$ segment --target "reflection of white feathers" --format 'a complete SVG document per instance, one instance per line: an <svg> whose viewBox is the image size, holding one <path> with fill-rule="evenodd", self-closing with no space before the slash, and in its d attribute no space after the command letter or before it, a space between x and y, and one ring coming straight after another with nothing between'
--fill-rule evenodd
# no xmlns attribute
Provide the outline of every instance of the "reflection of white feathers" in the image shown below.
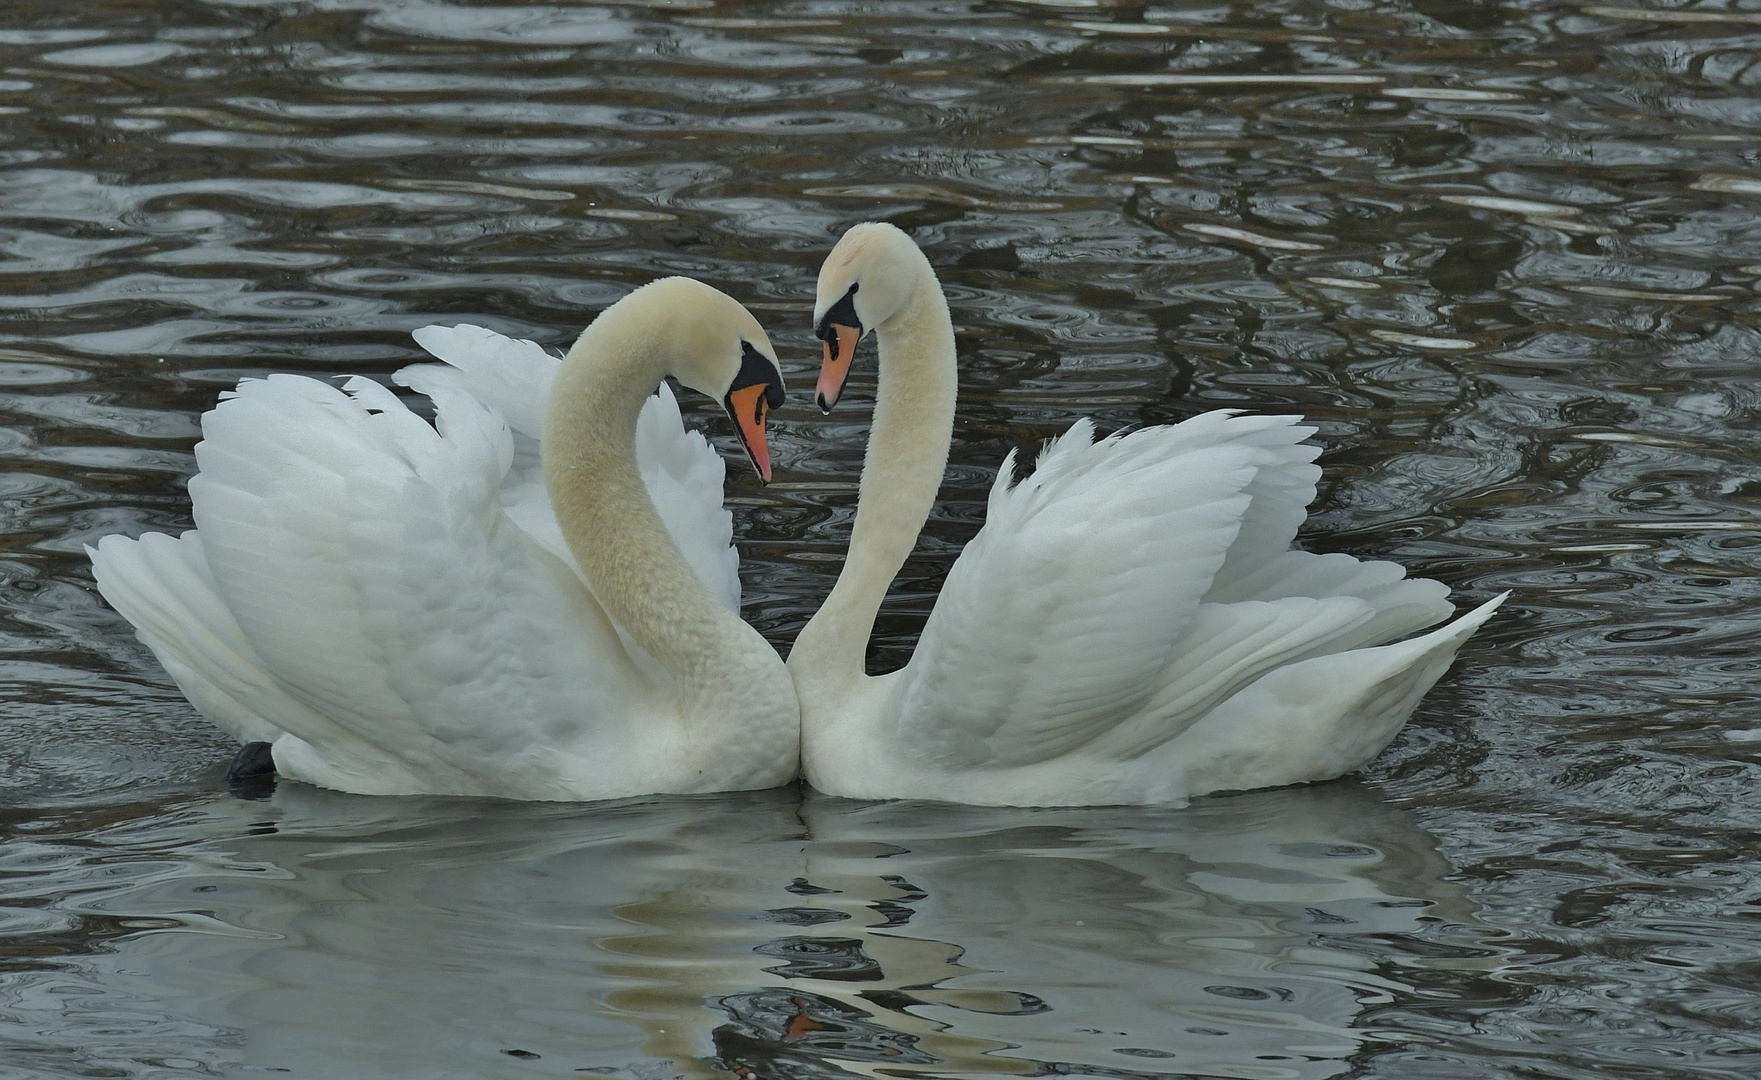
<svg viewBox="0 0 1761 1080"><path fill-rule="evenodd" d="M539 465L538 444L550 387L562 363L534 344L463 326L418 330L418 340L444 362L399 371L397 380L433 400L432 426L376 382L353 377L341 387L288 374L246 380L205 417L190 490L197 529L182 536L106 537L91 553L98 584L205 717L241 740L275 741L278 768L302 780L363 793L437 792L531 798L598 798L687 784L669 773L675 727L651 722L670 677L610 622L584 583L553 514ZM740 591L729 513L722 505L723 464L701 435L685 430L672 392L664 385L640 412L636 450L641 474L664 523L692 569L721 603L737 612Z"/></svg>
<svg viewBox="0 0 1761 1080"><path fill-rule="evenodd" d="M869 984L822 983L814 991L879 1003L893 987L923 1004L876 1014L885 1026L920 1034L922 1046L963 1067L944 1073L1042 1072L1039 1062L1060 1061L1066 1071L1161 1073L1173 1063L1182 1075L1271 1076L1315 1080L1343 1073L1363 1042L1359 1016L1368 1002L1414 990L1377 971L1351 945L1360 936L1422 934L1435 922L1475 922L1461 890L1443 881L1452 868L1410 818L1350 783L1237 795L1170 810L1143 807L1023 809L811 799L803 812L813 840L803 876L825 892L810 903L851 915L806 932L828 938L859 936L886 976Z"/></svg>
<svg viewBox="0 0 1761 1080"><path fill-rule="evenodd" d="M270 805L214 800L104 835L68 859L102 858L131 914L172 928L129 932L74 972L100 993L44 998L44 1029L96 1028L136 1056L204 1057L222 1074L230 1066L293 1069L296 1076L521 1078L528 1075L713 1078L745 1066L754 1076L1075 1074L1160 1073L1320 1080L1349 1072L1381 1025L1365 1024L1391 995L1422 1001L1449 969L1493 970L1510 963L1414 817L1350 783L1205 800L1177 812L1154 808L1027 810L906 803L863 804L782 790L575 807L438 800L366 800L285 784ZM157 1024L119 1025L131 1002L160 1016ZM192 842L180 855L157 841L167 831ZM85 894L52 902L51 911L90 903Z"/></svg>

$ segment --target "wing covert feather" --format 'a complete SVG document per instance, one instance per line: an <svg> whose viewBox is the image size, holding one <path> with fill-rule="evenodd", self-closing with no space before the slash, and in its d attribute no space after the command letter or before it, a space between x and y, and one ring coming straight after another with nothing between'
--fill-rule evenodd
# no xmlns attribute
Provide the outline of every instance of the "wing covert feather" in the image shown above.
<svg viewBox="0 0 1761 1080"><path fill-rule="evenodd" d="M274 684L218 593L202 551L200 535L192 530L177 537L151 532L137 540L119 535L106 536L87 550L99 588L106 600L134 626L137 637L147 645L184 693L206 718L241 742L272 741L283 732L275 718L279 706L296 707Z"/></svg>
<svg viewBox="0 0 1761 1080"><path fill-rule="evenodd" d="M213 577L243 634L278 685L310 710L287 729L305 742L326 748L360 742L391 750L419 766L470 775L486 765L505 767L509 736L529 742L538 716L579 717L579 730L555 731L552 749L587 738L606 716L629 716L630 673L609 623L555 560L502 524L498 491L513 456L508 430L500 418L460 389L437 387L435 428L408 412L393 394L365 380L351 380L343 391L306 378L251 379L205 418L200 473L190 482L195 514Z"/></svg>
<svg viewBox="0 0 1761 1080"><path fill-rule="evenodd" d="M1152 428L1093 442L1093 425L1083 420L1046 447L1032 476L1011 485L1012 455L993 486L986 523L951 571L911 662L897 681L901 720L912 728L901 744L920 746L941 765L1014 765L1046 760L1086 743L1141 707L1154 692L1170 648L1187 626L1236 536L1256 471L1254 447L1234 444L1206 445L1177 428Z"/></svg>
<svg viewBox="0 0 1761 1080"><path fill-rule="evenodd" d="M514 464L501 498L510 518L544 548L573 568L576 563L555 519L539 462L539 448L548 396L561 362L534 342L509 338L478 326L463 324L454 327L426 326L414 332L416 342L446 365L413 365L398 372L393 380L433 397L436 387L455 386L505 419L514 434ZM725 606L738 612L741 592L737 552L732 543L732 514L724 505L725 463L701 433L686 430L674 392L664 383L643 409L638 420L636 462L665 527L698 577Z"/></svg>
<svg viewBox="0 0 1761 1080"><path fill-rule="evenodd" d="M1320 474L1309 428L1294 416L1245 416L1224 410L1095 442L1085 420L1048 445L1031 477L1011 486L1012 456L993 487L985 526L955 563L914 655L892 689L904 745L920 746L940 767L1011 766L1050 760L1080 748L1126 761L1174 739L1224 700L1281 666L1397 638L1449 615L1446 586L1408 579L1399 565L1291 548Z"/></svg>

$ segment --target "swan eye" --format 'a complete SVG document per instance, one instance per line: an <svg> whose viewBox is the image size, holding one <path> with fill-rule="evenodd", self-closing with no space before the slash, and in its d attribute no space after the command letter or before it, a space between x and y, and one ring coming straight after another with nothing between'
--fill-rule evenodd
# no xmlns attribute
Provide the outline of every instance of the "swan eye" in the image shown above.
<svg viewBox="0 0 1761 1080"><path fill-rule="evenodd" d="M854 309L854 297L859 288L859 283L853 283L845 295L826 312L815 328L815 335L823 341L831 342L837 337L836 326L842 326L855 329L859 339L862 333L863 326Z"/></svg>

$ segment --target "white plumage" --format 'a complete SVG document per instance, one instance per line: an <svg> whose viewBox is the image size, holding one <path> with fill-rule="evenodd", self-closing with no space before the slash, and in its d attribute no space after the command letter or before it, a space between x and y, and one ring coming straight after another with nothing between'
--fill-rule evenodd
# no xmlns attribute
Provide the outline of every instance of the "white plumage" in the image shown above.
<svg viewBox="0 0 1761 1080"><path fill-rule="evenodd" d="M532 799L604 798L655 791L767 786L794 774L794 733L754 732L749 761L733 755L709 768L694 752L672 677L609 619L576 562L546 490L538 452L550 389L563 363L536 346L471 326L418 330L416 339L446 364L408 367L394 377L434 402L432 426L376 382L352 377L340 387L288 374L246 380L205 417L190 490L196 529L181 536L106 537L90 552L99 586L204 716L242 741L272 741L278 770L297 779L353 792L473 794ZM664 383L640 410L635 450L642 481L679 552L721 607L737 613L739 585L729 512L722 506L723 463L700 434L685 431L673 394Z"/></svg>
<svg viewBox="0 0 1761 1080"><path fill-rule="evenodd" d="M830 794L1025 805L1174 802L1205 792L1330 779L1360 767L1387 745L1469 635L1498 607L1502 596L1429 636L1385 644L1449 617L1448 589L1435 581L1407 579L1399 565L1297 551L1291 546L1321 473L1299 417L1216 412L1098 440L1086 419L1046 445L1031 474L1017 483L1011 453L992 488L984 527L956 559L909 664L877 679L860 673L861 654L876 608L918 529L940 479L952 414L954 350L940 289L916 246L890 226L857 226L830 256L820 278L822 314L851 288L855 314L880 334L881 385L851 556L826 608L804 629L788 662L803 702L803 754L810 782Z"/></svg>
<svg viewBox="0 0 1761 1080"><path fill-rule="evenodd" d="M501 412L513 434L514 467L502 484L501 501L509 516L546 549L573 563L551 507L538 463L545 404L561 361L530 341L514 339L469 324L452 327L428 326L414 331L416 342L446 365L419 365L401 370L393 379L433 398L432 388L455 386L484 407ZM636 456L644 483L669 531L694 572L730 611L739 611L738 554L732 542L732 516L722 503L725 464L700 433L687 431L671 388L663 385L638 417Z"/></svg>

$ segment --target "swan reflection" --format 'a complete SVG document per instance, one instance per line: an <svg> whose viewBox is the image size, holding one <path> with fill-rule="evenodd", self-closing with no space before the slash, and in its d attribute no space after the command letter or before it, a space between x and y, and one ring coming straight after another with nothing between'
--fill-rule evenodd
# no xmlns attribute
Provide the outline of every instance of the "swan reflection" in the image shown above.
<svg viewBox="0 0 1761 1080"><path fill-rule="evenodd" d="M305 1076L532 1076L535 1069L632 1077L1036 1074L1051 1070L1107 1075L1207 1074L1278 1080L1339 1075L1370 1036L1357 1025L1365 1008L1407 991L1389 954L1408 964L1460 964L1389 944L1431 922L1476 922L1429 835L1357 784L1341 783L1206 800L1182 810L1103 809L1033 810L844 801L794 789L577 807L434 799L364 799L286 784L269 805L222 801L203 806L205 841L191 848L188 813L166 832L187 842L111 908L132 917L203 913L117 942L113 981L155 1009L235 1033L237 1064Z"/></svg>

